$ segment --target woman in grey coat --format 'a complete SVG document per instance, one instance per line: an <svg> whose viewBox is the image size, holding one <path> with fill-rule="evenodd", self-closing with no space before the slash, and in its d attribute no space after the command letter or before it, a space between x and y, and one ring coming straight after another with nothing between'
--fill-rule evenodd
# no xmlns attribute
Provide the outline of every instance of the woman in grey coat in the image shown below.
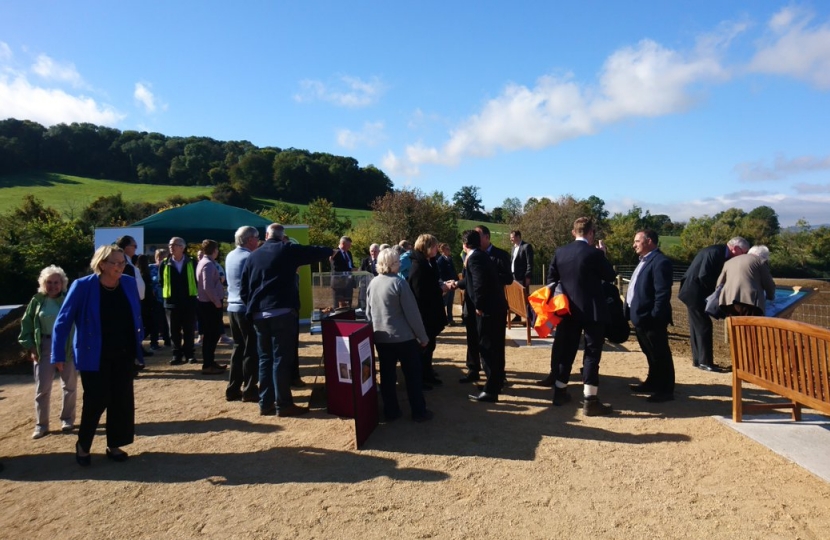
<svg viewBox="0 0 830 540"><path fill-rule="evenodd" d="M377 263L378 276L370 281L367 291L367 317L373 326L374 341L380 365L380 387L386 421L394 421L402 415L396 393L396 367L399 360L403 372L413 420L420 422L430 420L434 414L426 408L422 384L421 348L427 346L429 342L415 297L408 283L397 275L400 268L400 257L391 247L380 251Z"/></svg>

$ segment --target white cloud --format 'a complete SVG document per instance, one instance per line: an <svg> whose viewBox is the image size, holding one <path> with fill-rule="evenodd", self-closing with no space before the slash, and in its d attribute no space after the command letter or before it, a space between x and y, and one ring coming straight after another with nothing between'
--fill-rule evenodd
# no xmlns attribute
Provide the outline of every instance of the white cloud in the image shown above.
<svg viewBox="0 0 830 540"><path fill-rule="evenodd" d="M81 95L71 95L60 89L40 87L32 84L23 75L11 76L0 74L0 118L28 119L48 126L60 123L83 122L105 125L115 125L125 116L110 105L98 103L92 98Z"/></svg>
<svg viewBox="0 0 830 540"><path fill-rule="evenodd" d="M31 69L34 73L47 80L68 83L75 87L84 87L86 86L82 78L72 63L58 63L50 57L44 54L39 54Z"/></svg>
<svg viewBox="0 0 830 540"><path fill-rule="evenodd" d="M830 194L830 184L820 184L800 183L793 186L793 188L797 193L802 194L815 194L826 193ZM828 220L830 220L830 216L828 216Z"/></svg>
<svg viewBox="0 0 830 540"><path fill-rule="evenodd" d="M13 55L12 51L8 44L4 42L0 41L0 61L8 61L12 59Z"/></svg>
<svg viewBox="0 0 830 540"><path fill-rule="evenodd" d="M405 157L399 158L390 152L389 159L399 164L400 168L412 171L425 164L455 165L468 156L488 156L500 151L544 148L571 139L595 133L607 125L629 118L662 116L683 111L697 101L694 90L697 83L724 79L727 75L718 58L719 45L731 38L702 40L697 49L685 55L665 48L650 40L641 41L636 47L625 47L609 56L600 73L598 86L594 88L576 83L569 77L542 76L533 87L510 83L498 97L484 104L480 112L470 117L450 132L449 140L440 148L428 147L421 144L410 145L404 150ZM727 29L732 34L740 31L740 26Z"/></svg>
<svg viewBox="0 0 830 540"><path fill-rule="evenodd" d="M150 89L151 85L142 83L135 83L134 97L136 101L142 105L147 113L155 112L156 108L156 104L154 95Z"/></svg>
<svg viewBox="0 0 830 540"><path fill-rule="evenodd" d="M354 131L347 129L342 129L337 132L337 143L341 146L348 149L354 149L360 147L373 147L386 138L384 131L385 126L383 122L365 122L361 131Z"/></svg>
<svg viewBox="0 0 830 540"><path fill-rule="evenodd" d="M758 51L749 64L749 71L755 72L790 76L807 81L822 90L830 90L830 26L826 24L809 26L814 14L804 10L791 6L782 9L771 18L768 24L771 35L766 42L761 44Z"/></svg>
<svg viewBox="0 0 830 540"><path fill-rule="evenodd" d="M730 208L738 208L748 212L760 206L769 206L775 210L783 227L794 225L798 220L803 218L813 225L818 225L830 222L826 211L830 203L830 186L825 186L825 191L806 192L793 195L764 191L741 191L718 196L666 204L640 200L625 199L606 202L606 207L612 214L616 212L627 212L634 205L649 210L652 215L663 214L670 216L674 221L686 221L692 217L712 216Z"/></svg>
<svg viewBox="0 0 830 540"><path fill-rule="evenodd" d="M787 159L783 156L778 156L770 166L760 162L747 162L736 165L734 169L742 181L769 181L780 180L793 175L826 170L830 169L830 156L821 157L807 156L801 156L791 159Z"/></svg>
<svg viewBox="0 0 830 540"><path fill-rule="evenodd" d="M379 78L373 77L367 82L359 78L345 75L339 77L334 83L326 84L317 80L304 80L300 82L301 91L294 96L295 100L299 102L324 101L339 106L353 108L366 107L376 102L385 90L385 86Z"/></svg>
<svg viewBox="0 0 830 540"><path fill-rule="evenodd" d="M409 177L417 176L419 173L419 169L405 162L397 157L390 151L382 158L381 163L382 169L389 174L393 176L400 175L408 178ZM404 179L403 183L408 186L408 182ZM395 181L397 185L399 182Z"/></svg>

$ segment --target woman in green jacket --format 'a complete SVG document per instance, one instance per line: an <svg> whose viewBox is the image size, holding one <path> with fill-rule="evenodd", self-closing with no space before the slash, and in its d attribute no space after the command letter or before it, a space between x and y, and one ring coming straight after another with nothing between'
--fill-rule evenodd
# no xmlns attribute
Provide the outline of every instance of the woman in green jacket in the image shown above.
<svg viewBox="0 0 830 540"><path fill-rule="evenodd" d="M21 321L21 330L19 341L27 351L27 356L34 364L36 426L32 438L39 439L49 433L49 414L52 386L55 375L55 367L51 362L51 336L54 323L66 294L68 280L63 269L53 265L45 268L41 271L38 281L39 285L38 291L31 300ZM69 432L73 430L76 413L77 383L77 373L73 362L68 362L60 374L62 383L63 399L60 417L62 431Z"/></svg>

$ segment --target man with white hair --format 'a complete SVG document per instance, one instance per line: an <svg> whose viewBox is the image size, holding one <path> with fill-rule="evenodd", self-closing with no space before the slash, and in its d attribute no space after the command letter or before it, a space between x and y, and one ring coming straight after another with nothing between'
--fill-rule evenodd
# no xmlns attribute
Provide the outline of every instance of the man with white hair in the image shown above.
<svg viewBox="0 0 830 540"><path fill-rule="evenodd" d="M687 307L690 330L690 339L694 366L706 371L715 372L722 371L713 363L713 331L712 322L705 310L705 298L715 291L717 279L727 260L747 253L750 244L742 237L734 237L726 244L714 245L703 249L696 255L680 282L678 297Z"/></svg>
<svg viewBox="0 0 830 540"><path fill-rule="evenodd" d="M241 400L248 402L258 402L258 356L255 331L251 322L246 316L244 304L240 296L242 274L247 260L251 253L258 248L259 240L259 233L256 228L249 226L241 226L235 233L236 248L227 255L225 261L228 290L228 312L233 343L233 351L231 356L229 381L226 390L226 400L231 401Z"/></svg>
<svg viewBox="0 0 830 540"><path fill-rule="evenodd" d="M746 257L737 257L729 260L725 263L717 281L718 285L723 285L719 298L719 304L724 312L729 316L765 316L766 300L775 300L775 284L768 264L769 250L766 246L758 245L750 248Z"/></svg>

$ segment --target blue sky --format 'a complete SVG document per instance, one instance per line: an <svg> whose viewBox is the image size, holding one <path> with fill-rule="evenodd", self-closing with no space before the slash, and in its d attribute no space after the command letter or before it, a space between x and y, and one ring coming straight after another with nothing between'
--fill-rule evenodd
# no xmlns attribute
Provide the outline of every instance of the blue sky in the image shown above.
<svg viewBox="0 0 830 540"><path fill-rule="evenodd" d="M463 185L478 185L486 210L498 206L508 197L600 196L612 213L636 206L680 221L735 207L748 211L761 204L773 207L785 226L804 218L815 225L830 221L830 2L651 1L509 2L251 1L234 4L214 1L62 2L0 0L0 118L30 119L45 125L85 121L119 128L154 131L173 136L207 136L222 140L248 140L259 146L293 147L355 157L362 166L373 164L386 171L396 186L442 191L448 199Z"/></svg>

